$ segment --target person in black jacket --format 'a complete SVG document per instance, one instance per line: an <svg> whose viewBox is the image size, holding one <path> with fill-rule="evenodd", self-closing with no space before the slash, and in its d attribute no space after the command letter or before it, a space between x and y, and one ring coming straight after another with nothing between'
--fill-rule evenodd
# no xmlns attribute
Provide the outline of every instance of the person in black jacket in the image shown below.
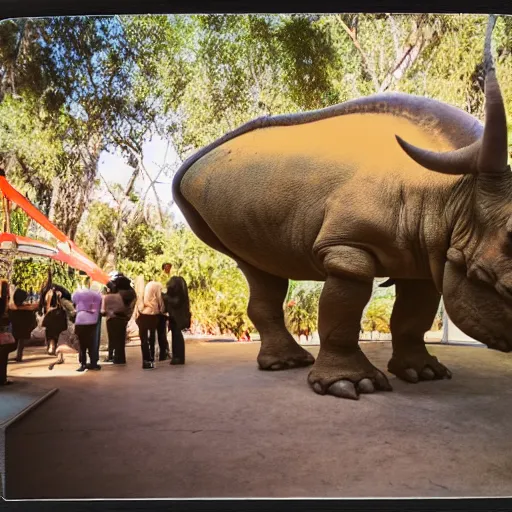
<svg viewBox="0 0 512 512"><path fill-rule="evenodd" d="M9 292L9 286L6 280L0 280L0 386L12 384L12 381L7 379L7 366L9 353L16 350L16 343L11 331L11 326L8 314Z"/></svg>
<svg viewBox="0 0 512 512"><path fill-rule="evenodd" d="M174 276L167 282L167 291L164 295L164 301L169 317L169 323L172 336L172 354L171 365L180 365L185 364L185 344L182 330L190 328L191 320L190 305L186 281L182 277Z"/></svg>
<svg viewBox="0 0 512 512"><path fill-rule="evenodd" d="M24 346L26 341L30 340L32 331L37 327L36 312L37 304L24 304L28 297L27 291L17 288L13 295L13 304L10 305L8 313L12 328L12 332L17 344L17 349L16 362L22 362Z"/></svg>
<svg viewBox="0 0 512 512"><path fill-rule="evenodd" d="M49 282L42 288L39 306L39 312L44 314L43 325L45 331L47 350L49 355L56 355L56 350L60 334L64 331L68 329L68 313L62 301L71 301L71 295L69 291L59 285Z"/></svg>
<svg viewBox="0 0 512 512"><path fill-rule="evenodd" d="M126 332L128 323L132 315L137 297L135 291L131 286L130 280L121 274L107 284L109 292L103 299L103 304L102 311L104 311L107 317L107 327L109 342L109 353L108 360L116 364L126 364L125 346L126 344Z"/></svg>

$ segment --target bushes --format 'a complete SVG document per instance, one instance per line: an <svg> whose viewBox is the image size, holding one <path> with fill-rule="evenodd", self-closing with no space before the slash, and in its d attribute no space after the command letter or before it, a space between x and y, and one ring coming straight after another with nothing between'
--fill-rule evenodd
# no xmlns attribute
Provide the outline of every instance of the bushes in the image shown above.
<svg viewBox="0 0 512 512"><path fill-rule="evenodd" d="M288 293L287 301L285 307L285 318L287 327L291 333L300 336L302 333L308 336L314 332L317 328L318 316L318 303L322 289L323 283L311 282L297 282L291 281Z"/></svg>
<svg viewBox="0 0 512 512"><path fill-rule="evenodd" d="M42 285L46 280L48 275L48 271L51 267L54 282L57 283L72 292L77 288L80 281L79 275L66 265L47 259L20 258L15 260L13 267L12 282L17 286L28 291L31 287L34 292L39 291Z"/></svg>
<svg viewBox="0 0 512 512"><path fill-rule="evenodd" d="M142 262L124 259L119 262L118 269L133 279L138 275L143 275L146 281L159 278L162 262L172 262L174 274L182 276L188 282L192 313L192 332L199 334L232 334L238 338L247 330L255 329L247 314L249 292L248 285L243 274L234 261L205 245L185 226L167 233L138 238L141 244L154 244L152 249L145 251L145 258ZM291 281L284 305L286 327L295 335L305 334L310 335L317 330L318 316L318 304L323 285L321 282L299 282ZM29 258L16 260L14 265L13 280L15 284L26 289L38 290L48 275L48 270L51 265L54 281L71 290L75 290L79 282L79 274L74 274L65 266L50 260ZM390 332L390 319L395 297L394 287L380 289L375 282L373 297L365 310L361 324L364 331ZM433 326L434 331L442 327L442 311L441 306Z"/></svg>
<svg viewBox="0 0 512 512"><path fill-rule="evenodd" d="M160 276L162 263L167 261L173 264L173 273L181 276L188 282L192 313L193 332L204 334L233 334L238 338L247 330L251 331L254 327L247 315L247 307L249 296L248 284L234 261L205 245L187 227L181 227L165 235L154 253L148 252L145 260L136 262L125 259L120 261L118 269L132 278L142 274L147 282ZM286 326L295 335L312 333L317 330L318 316L318 303L323 286L322 282L297 282L291 281L284 307ZM365 309L361 323L363 330L390 333L390 319L395 297L394 287L379 289L376 281L372 299ZM432 327L437 330L442 324L441 308Z"/></svg>
<svg viewBox="0 0 512 512"><path fill-rule="evenodd" d="M173 265L173 274L182 276L188 283L192 314L193 332L204 334L216 334L233 333L238 339L244 331L254 329L246 313L249 293L246 280L234 261L212 249L200 241L188 228L181 227L167 235L160 247L163 248L161 254L150 253L143 262L136 262L125 259L120 261L119 270L132 278L142 274L147 282L160 276L162 263L169 262Z"/></svg>
<svg viewBox="0 0 512 512"><path fill-rule="evenodd" d="M161 254L148 252L146 260L137 262L125 259L120 262L118 269L133 278L140 274L148 281L160 275L162 262L170 261L173 266L173 273L182 276L188 283L191 303L193 332L204 334L232 334L239 338L246 330L251 331L254 327L247 315L247 306L249 298L248 284L234 261L205 245L186 227L180 227L164 237L163 241L159 246ZM322 282L297 282L291 281L284 307L286 325L292 334L298 335L303 334L310 335L317 330L318 316L318 303L323 286ZM378 288L376 283L374 287L374 296L365 310L362 322L363 330L375 330L385 333L390 333L389 323L394 300L394 288Z"/></svg>

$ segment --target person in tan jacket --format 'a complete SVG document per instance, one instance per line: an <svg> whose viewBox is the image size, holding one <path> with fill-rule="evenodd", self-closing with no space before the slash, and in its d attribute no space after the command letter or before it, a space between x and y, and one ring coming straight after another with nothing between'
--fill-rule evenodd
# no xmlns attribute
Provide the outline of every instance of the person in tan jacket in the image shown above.
<svg viewBox="0 0 512 512"><path fill-rule="evenodd" d="M142 288L140 278L136 284L137 295L136 314L136 321L139 331L143 361L143 369L151 369L155 368L154 360L155 350L154 346L156 330L158 326L159 316L165 313L166 309L163 301L162 292L162 286L159 282L153 281L148 282L143 289L143 294L138 290Z"/></svg>

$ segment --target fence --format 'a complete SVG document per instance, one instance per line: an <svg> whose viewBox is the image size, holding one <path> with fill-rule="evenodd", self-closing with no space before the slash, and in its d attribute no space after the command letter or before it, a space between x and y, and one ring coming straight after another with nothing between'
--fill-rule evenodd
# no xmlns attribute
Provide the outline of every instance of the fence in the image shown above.
<svg viewBox="0 0 512 512"><path fill-rule="evenodd" d="M392 337L391 333L383 333L376 331L367 331L360 333L359 341L391 341ZM295 336L294 337L300 344L307 345L319 345L319 337L317 332L315 332L307 338L303 335L299 337ZM425 335L425 342L440 342L442 339L442 331L428 331Z"/></svg>

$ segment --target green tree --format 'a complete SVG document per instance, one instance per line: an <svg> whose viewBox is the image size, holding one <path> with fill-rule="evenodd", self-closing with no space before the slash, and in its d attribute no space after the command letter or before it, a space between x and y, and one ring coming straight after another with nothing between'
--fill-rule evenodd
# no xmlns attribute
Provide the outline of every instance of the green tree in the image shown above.
<svg viewBox="0 0 512 512"><path fill-rule="evenodd" d="M317 329L318 317L318 304L321 292L323 287L323 283L304 281L306 282L291 282L285 306L285 318L288 329L294 334L298 336L303 332L311 334Z"/></svg>

